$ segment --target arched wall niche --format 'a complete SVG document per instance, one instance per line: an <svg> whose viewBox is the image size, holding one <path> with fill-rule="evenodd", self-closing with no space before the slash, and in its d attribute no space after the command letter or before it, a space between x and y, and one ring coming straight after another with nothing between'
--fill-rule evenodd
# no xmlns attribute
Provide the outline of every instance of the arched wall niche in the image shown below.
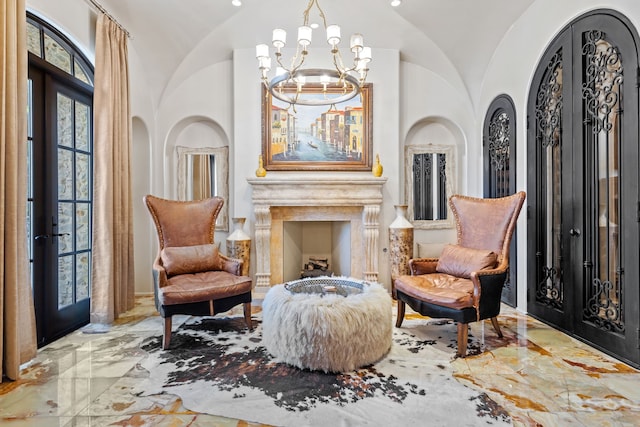
<svg viewBox="0 0 640 427"><path fill-rule="evenodd" d="M189 169L187 162L193 156L210 155L215 163L214 167L216 180L216 187L215 194L224 198L225 202L216 222L216 231L228 231L229 193L229 138L221 126L215 121L203 116L193 116L182 119L171 128L166 138L164 154L164 171L165 187L169 192L168 197L174 199L189 199L185 194L185 188L189 188L187 173Z"/></svg>
<svg viewBox="0 0 640 427"><path fill-rule="evenodd" d="M411 146L421 146L430 144L439 145L450 145L454 147L456 152L455 165L456 174L455 179L457 184L455 190L460 193L465 192L466 188L466 172L465 174L467 159L467 139L461 127L446 117L436 116L430 116L417 121L411 126L404 141L404 147Z"/></svg>
<svg viewBox="0 0 640 427"><path fill-rule="evenodd" d="M415 245L414 256L438 256L443 244L455 241L455 227L450 210L446 219L440 220L414 220L413 209L413 154L436 153L446 154L447 162L446 172L447 176L446 195L442 198L447 201L451 194L464 192L461 188L464 184L466 155L466 138L459 126L447 118L438 116L430 116L417 121L408 131L403 146L403 164L400 169L404 171L403 187L404 203L409 205L409 218L414 225Z"/></svg>

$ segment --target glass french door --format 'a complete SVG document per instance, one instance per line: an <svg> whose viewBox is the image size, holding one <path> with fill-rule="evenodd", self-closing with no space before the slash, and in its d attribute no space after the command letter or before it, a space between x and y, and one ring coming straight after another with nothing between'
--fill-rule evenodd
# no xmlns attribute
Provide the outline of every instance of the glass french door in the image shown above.
<svg viewBox="0 0 640 427"><path fill-rule="evenodd" d="M29 99L28 152L29 174L28 197L29 250L39 346L46 344L89 322L91 246L92 174L92 95L90 90L59 73L48 70L48 65L44 63L39 67L30 62L29 73Z"/></svg>
<svg viewBox="0 0 640 427"><path fill-rule="evenodd" d="M484 192L484 198L497 198L515 194L516 190L516 119L514 103L508 95L500 95L490 104L483 127L483 148L484 166L483 170ZM516 284L517 272L517 235L515 231L510 246L509 273L504 285L501 298L503 302L513 307L517 306L517 288Z"/></svg>
<svg viewBox="0 0 640 427"><path fill-rule="evenodd" d="M568 332L636 366L640 365L639 309L640 249L638 243L640 235L638 121L639 42L637 33L624 17L608 11L590 13L574 22L556 38L545 54L534 77L529 103L528 158L529 169L528 182L529 223L528 228L528 311L535 316Z"/></svg>

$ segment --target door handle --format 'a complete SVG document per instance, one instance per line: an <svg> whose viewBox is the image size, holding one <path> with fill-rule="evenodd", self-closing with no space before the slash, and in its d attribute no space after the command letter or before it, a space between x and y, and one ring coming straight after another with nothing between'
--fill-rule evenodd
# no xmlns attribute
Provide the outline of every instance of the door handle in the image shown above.
<svg viewBox="0 0 640 427"><path fill-rule="evenodd" d="M570 235L575 237L580 236L580 230L578 229L571 228L569 232Z"/></svg>
<svg viewBox="0 0 640 427"><path fill-rule="evenodd" d="M34 240L46 239L50 237L48 234L41 234L43 235L38 235L34 236Z"/></svg>

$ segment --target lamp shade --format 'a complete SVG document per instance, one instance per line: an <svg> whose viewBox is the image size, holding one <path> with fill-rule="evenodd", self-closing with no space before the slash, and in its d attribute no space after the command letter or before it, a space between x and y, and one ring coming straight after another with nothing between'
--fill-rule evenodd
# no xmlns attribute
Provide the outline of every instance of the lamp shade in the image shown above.
<svg viewBox="0 0 640 427"><path fill-rule="evenodd" d="M272 42L273 46L277 48L281 48L285 46L286 42L286 31L283 29L278 28L273 30L272 37Z"/></svg>
<svg viewBox="0 0 640 427"><path fill-rule="evenodd" d="M371 52L371 48L369 47L363 47L361 52L360 55L360 60L367 62L367 63L371 61L372 57Z"/></svg>
<svg viewBox="0 0 640 427"><path fill-rule="evenodd" d="M350 48L352 52L357 53L363 48L363 38L362 34L356 33L351 36L350 43Z"/></svg>
<svg viewBox="0 0 640 427"><path fill-rule="evenodd" d="M269 49L268 45L264 44L260 44L256 45L256 57L259 61L262 58L268 58L269 56Z"/></svg>
<svg viewBox="0 0 640 427"><path fill-rule="evenodd" d="M259 68L262 70L269 71L271 68L271 58L269 57L262 57L264 58L259 58Z"/></svg>
<svg viewBox="0 0 640 427"><path fill-rule="evenodd" d="M330 45L335 46L339 43L341 39L340 35L341 35L340 27L337 25L329 25L326 30L327 36L327 41Z"/></svg>
<svg viewBox="0 0 640 427"><path fill-rule="evenodd" d="M302 26L298 28L298 42L301 46L305 47L309 45L311 42L312 35L312 31L311 27L307 26Z"/></svg>

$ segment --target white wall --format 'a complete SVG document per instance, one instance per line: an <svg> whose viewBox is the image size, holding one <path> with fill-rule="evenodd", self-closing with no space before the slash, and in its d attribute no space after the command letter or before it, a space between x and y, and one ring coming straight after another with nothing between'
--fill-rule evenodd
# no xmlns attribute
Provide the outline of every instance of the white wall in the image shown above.
<svg viewBox="0 0 640 427"><path fill-rule="evenodd" d="M379 154L387 180L381 217L380 276L384 283L389 274L388 243L388 226L394 218L394 205L404 203L404 180L403 151L405 144L421 140L442 139L458 147L458 192L474 195L482 195L482 126L486 110L494 97L505 92L514 99L517 117L517 188L526 190L526 101L532 76L542 53L553 38L567 23L584 12L597 8L612 8L626 15L638 29L640 18L640 2L635 0L595 1L587 0L537 0L510 29L495 51L483 80L480 101L474 106L458 74L440 71L452 68L445 55L430 55L431 65L428 69L402 59L398 50L373 48L374 59L369 76L373 86L373 154ZM145 132L134 132L135 156L150 153L149 170L135 167L133 173L137 189L168 197L173 195L175 168L170 158L172 135L185 120L205 119L219 125L230 148L230 217L243 216L249 218L244 230L253 236L251 189L246 179L254 174L261 148L260 86L253 47L233 50L233 58L213 61L201 53L196 60L190 56L179 67L162 94L151 94L145 78L149 71L139 59L135 38L129 42L132 112ZM93 59L95 16L84 0L27 0L27 7L56 25L74 41ZM526 310L526 217L521 214L518 226L518 300L520 310ZM422 230L416 233L416 242L449 241L453 239L452 231ZM136 256L147 260L155 254L157 242L136 240ZM318 58L325 54L312 49L309 58ZM138 292L147 292L147 285L141 283L136 285ZM216 233L216 239L223 240L227 235ZM134 213L144 219L143 212ZM139 145L150 144L146 149ZM432 52L432 46L424 52Z"/></svg>

